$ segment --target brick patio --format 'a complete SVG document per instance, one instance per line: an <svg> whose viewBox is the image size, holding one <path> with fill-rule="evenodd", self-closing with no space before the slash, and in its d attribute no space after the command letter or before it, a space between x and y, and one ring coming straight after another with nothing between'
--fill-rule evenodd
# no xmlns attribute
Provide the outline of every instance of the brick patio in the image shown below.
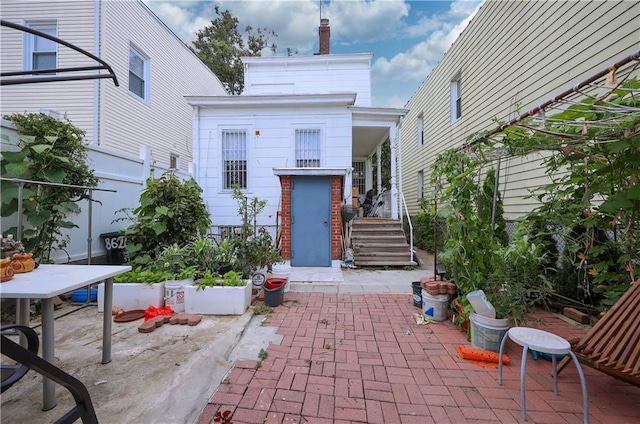
<svg viewBox="0 0 640 424"><path fill-rule="evenodd" d="M418 326L414 318L421 310L412 306L411 294L335 294L290 292L285 295L285 302L274 310L266 325L276 326L284 337L281 345L270 345L264 361L238 361L228 376L211 398L198 419L199 424L212 423L216 411L232 410L234 423L423 423L521 423L519 379L521 348L508 341L507 352L511 361L503 370L504 386L497 385L497 370L484 368L459 358L455 349L458 344L468 345L465 334L449 321ZM559 396L554 396L552 388L551 363L543 359L534 362L530 357L527 366L527 423L583 423L582 394L575 366L570 363L559 376ZM640 423L640 389L587 367L583 367L588 384L591 423ZM536 326L569 339L582 336L585 331L546 311L540 311L537 317L543 321Z"/></svg>

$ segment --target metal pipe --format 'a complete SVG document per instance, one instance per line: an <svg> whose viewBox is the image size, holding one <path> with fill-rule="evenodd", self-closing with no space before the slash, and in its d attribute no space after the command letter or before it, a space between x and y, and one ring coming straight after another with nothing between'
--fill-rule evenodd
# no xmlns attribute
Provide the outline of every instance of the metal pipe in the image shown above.
<svg viewBox="0 0 640 424"><path fill-rule="evenodd" d="M499 193L499 179L501 164L501 158L499 155L497 162L497 166L494 185L494 191L492 207L491 223L492 231L495 224L497 204L497 201Z"/></svg>

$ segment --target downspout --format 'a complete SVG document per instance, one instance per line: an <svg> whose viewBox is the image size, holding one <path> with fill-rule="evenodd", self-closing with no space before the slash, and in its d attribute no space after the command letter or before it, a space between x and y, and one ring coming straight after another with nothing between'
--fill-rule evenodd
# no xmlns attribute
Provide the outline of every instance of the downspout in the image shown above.
<svg viewBox="0 0 640 424"><path fill-rule="evenodd" d="M100 112L99 108L100 104L99 98L100 96L100 79L94 79L93 120L93 139L91 144L96 145L100 145L99 134L99 129L100 122L99 118ZM100 4L100 0L94 0L94 55L100 58L100 20L101 16L100 13L101 9ZM94 74L99 74L101 70L96 70ZM97 62L96 65L100 65Z"/></svg>
<svg viewBox="0 0 640 424"><path fill-rule="evenodd" d="M193 150L192 155L192 162L190 172L195 180L202 187L206 186L199 181L200 150L199 123L199 106L193 106L192 116L193 122L192 147Z"/></svg>
<svg viewBox="0 0 640 424"><path fill-rule="evenodd" d="M398 141L398 163L397 167L398 171L398 182L397 184L399 192L402 193L402 197L398 197L399 202L401 198L404 199L403 185L402 162L402 147L401 128L403 121L403 116L399 116L399 121L396 128ZM399 211L399 215L401 223L404 221L403 216L402 209L403 205L399 204L398 207Z"/></svg>

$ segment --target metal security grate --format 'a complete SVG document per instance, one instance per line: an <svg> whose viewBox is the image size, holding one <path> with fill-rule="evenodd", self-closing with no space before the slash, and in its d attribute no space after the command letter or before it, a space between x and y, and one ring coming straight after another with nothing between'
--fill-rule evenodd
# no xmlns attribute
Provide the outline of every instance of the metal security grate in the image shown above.
<svg viewBox="0 0 640 424"><path fill-rule="evenodd" d="M365 187L365 161L359 161L357 162L352 162L353 171L352 178L352 186L358 188L358 192L361 194L364 194L366 190Z"/></svg>
<svg viewBox="0 0 640 424"><path fill-rule="evenodd" d="M320 130L316 129L308 129L306 130L296 130L295 135L296 161L296 167L320 167Z"/></svg>
<svg viewBox="0 0 640 424"><path fill-rule="evenodd" d="M247 147L246 142L247 136L246 131L228 131L226 130L222 132L222 149L223 171L223 189L231 189L237 186L240 188L247 188Z"/></svg>

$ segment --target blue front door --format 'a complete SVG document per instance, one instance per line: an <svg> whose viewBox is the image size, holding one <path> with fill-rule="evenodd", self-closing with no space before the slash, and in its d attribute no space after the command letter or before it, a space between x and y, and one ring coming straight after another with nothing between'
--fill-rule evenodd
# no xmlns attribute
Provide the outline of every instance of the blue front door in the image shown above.
<svg viewBox="0 0 640 424"><path fill-rule="evenodd" d="M293 177L291 188L291 266L331 266L331 182L330 177Z"/></svg>

